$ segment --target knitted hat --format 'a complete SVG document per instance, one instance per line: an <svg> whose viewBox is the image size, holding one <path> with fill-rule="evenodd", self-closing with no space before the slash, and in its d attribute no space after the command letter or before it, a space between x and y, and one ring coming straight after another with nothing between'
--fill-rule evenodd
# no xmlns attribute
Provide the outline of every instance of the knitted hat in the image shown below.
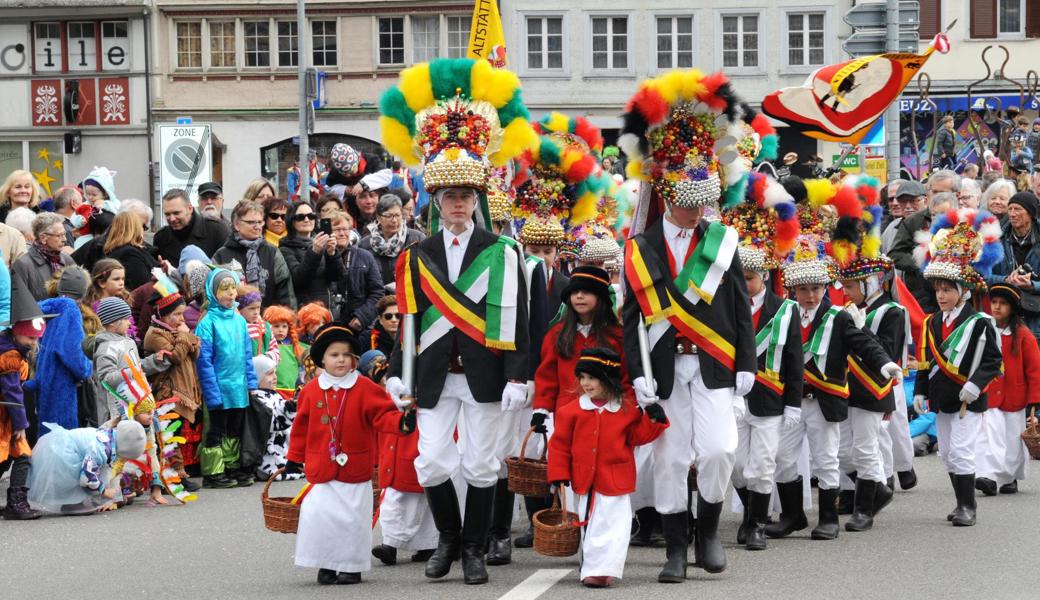
<svg viewBox="0 0 1040 600"><path fill-rule="evenodd" d="M1038 201L1036 196L1032 192L1024 191L1015 193L1008 201L1008 205L1019 205L1029 213L1032 221L1036 219L1038 211Z"/></svg>
<svg viewBox="0 0 1040 600"><path fill-rule="evenodd" d="M600 302L604 302L609 306L611 302L610 295L610 276L603 268L592 266L579 266L572 271L569 282L561 293L561 298L569 307L571 294L578 291L587 291L597 296Z"/></svg>
<svg viewBox="0 0 1040 600"><path fill-rule="evenodd" d="M184 304L179 288L165 274L160 268L153 268L152 273L155 280L154 287L155 293L149 300L153 305L157 314L160 318L169 315L180 306Z"/></svg>
<svg viewBox="0 0 1040 600"><path fill-rule="evenodd" d="M90 277L89 273L79 266L71 265L63 269L57 288L58 295L76 300L82 299L85 295L89 287L90 281Z"/></svg>
<svg viewBox="0 0 1040 600"><path fill-rule="evenodd" d="M129 419L120 421L116 426L114 434L117 455L121 458L129 460L135 459L141 456L144 452L146 444L146 434L142 425L135 420Z"/></svg>
<svg viewBox="0 0 1040 600"><path fill-rule="evenodd" d="M116 297L108 297L101 300L98 304L96 309L96 313L102 325L106 326L121 320L130 318L131 314L131 308L123 299Z"/></svg>
<svg viewBox="0 0 1040 600"><path fill-rule="evenodd" d="M252 357L252 362L256 375L257 381L261 380L270 372L277 367L276 363L269 357L263 354Z"/></svg>
<svg viewBox="0 0 1040 600"><path fill-rule="evenodd" d="M329 155L329 164L334 170L345 177L350 177L356 174L361 162L361 153L349 145L342 143L337 143L332 148Z"/></svg>
<svg viewBox="0 0 1040 600"><path fill-rule="evenodd" d="M315 335L314 341L310 349L310 355L314 363L320 367L324 367L324 355L330 345L336 342L343 342L348 344L351 352L356 354L360 348L356 338L352 332L342 325L332 324L328 324L319 329Z"/></svg>
<svg viewBox="0 0 1040 600"><path fill-rule="evenodd" d="M205 263L197 260L192 260L187 263L181 262L180 267L184 270L186 281L187 293L193 300L204 294L206 280L211 270Z"/></svg>
<svg viewBox="0 0 1040 600"><path fill-rule="evenodd" d="M358 368L361 373L368 375L370 370L379 359L385 360L386 358L383 352L379 350L368 350L361 355Z"/></svg>
<svg viewBox="0 0 1040 600"><path fill-rule="evenodd" d="M199 261L203 263L209 263L210 259L200 247L193 245L188 245L183 248L179 257L178 267L180 275L183 277L187 274L187 264L191 261Z"/></svg>
<svg viewBox="0 0 1040 600"><path fill-rule="evenodd" d="M611 387L620 387L621 371L621 359L617 352L610 348L585 348L581 353L575 367L575 375L587 374L605 383L612 383Z"/></svg>
<svg viewBox="0 0 1040 600"><path fill-rule="evenodd" d="M923 276L930 280L949 280L971 289L986 290L984 277L991 273L992 267L1004 258L1004 248L1000 242L1001 230L1000 224L996 217L985 211L973 209L955 209L934 218L930 231L919 232L914 236L919 245L914 251L914 257L921 266Z"/></svg>

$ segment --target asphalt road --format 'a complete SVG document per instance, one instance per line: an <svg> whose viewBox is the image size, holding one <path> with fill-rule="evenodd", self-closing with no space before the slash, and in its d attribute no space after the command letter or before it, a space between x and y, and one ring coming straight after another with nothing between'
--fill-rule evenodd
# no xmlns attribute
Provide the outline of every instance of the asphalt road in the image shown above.
<svg viewBox="0 0 1040 600"><path fill-rule="evenodd" d="M139 504L113 512L83 517L46 518L33 522L0 522L0 598L286 598L338 598L452 600L506 598L515 600L541 598L624 597L648 600L656 598L883 599L1040 599L1040 483L1036 478L1022 483L1018 495L979 499L978 526L954 529L944 519L954 502L948 479L935 455L916 461L921 483L910 492L899 492L870 533L842 533L837 541L810 541L808 535L771 542L766 552L750 553L735 547L736 514L725 511L723 526L730 567L720 576L691 568L686 584L665 586L655 582L663 557L663 549L631 549L624 579L612 590L586 590L577 581L577 559L547 559L528 550L514 551L514 565L489 568L492 583L482 586L463 586L458 567L443 581L426 581L420 564L375 565L360 586L317 586L314 571L293 567L294 536L269 532L263 528L259 497L262 486L224 491L206 491L194 505L150 508ZM273 486L274 495L290 495L300 484L288 483Z"/></svg>

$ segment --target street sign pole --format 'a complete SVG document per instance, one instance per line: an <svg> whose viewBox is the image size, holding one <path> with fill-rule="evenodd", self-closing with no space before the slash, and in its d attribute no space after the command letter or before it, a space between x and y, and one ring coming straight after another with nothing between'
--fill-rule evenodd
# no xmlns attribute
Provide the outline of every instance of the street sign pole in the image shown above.
<svg viewBox="0 0 1040 600"><path fill-rule="evenodd" d="M307 91L307 41L308 37L306 29L305 0L297 0L297 42L299 113L299 146L298 163L300 171L299 196L303 198L303 193L309 185L309 136L307 121L309 102Z"/></svg>
<svg viewBox="0 0 1040 600"><path fill-rule="evenodd" d="M888 180L892 181L899 178L900 166L900 115L897 102L893 102L886 111L884 116L885 126L885 138L886 150L885 155ZM886 38L887 52L899 52L900 30L900 4L899 0L887 0L886 25Z"/></svg>

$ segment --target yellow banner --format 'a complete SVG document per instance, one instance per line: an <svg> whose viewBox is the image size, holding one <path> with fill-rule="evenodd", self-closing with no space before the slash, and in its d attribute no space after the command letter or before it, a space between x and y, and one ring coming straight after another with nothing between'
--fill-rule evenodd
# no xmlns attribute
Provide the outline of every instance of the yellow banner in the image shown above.
<svg viewBox="0 0 1040 600"><path fill-rule="evenodd" d="M475 0L471 28L466 57L478 60L487 59L495 68L504 68L506 64L506 43L498 7L497 0Z"/></svg>

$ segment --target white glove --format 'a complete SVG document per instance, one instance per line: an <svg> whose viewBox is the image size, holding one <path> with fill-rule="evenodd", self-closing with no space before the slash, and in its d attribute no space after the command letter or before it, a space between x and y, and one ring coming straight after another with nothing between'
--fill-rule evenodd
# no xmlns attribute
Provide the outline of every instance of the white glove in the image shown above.
<svg viewBox="0 0 1040 600"><path fill-rule="evenodd" d="M652 382L648 381L645 377L640 376L634 379L632 383L633 389L635 393L638 404L642 407L654 403L658 401Z"/></svg>
<svg viewBox="0 0 1040 600"><path fill-rule="evenodd" d="M744 419L747 413L747 409L746 402L743 396L735 396L733 402L733 410L735 418L738 423Z"/></svg>
<svg viewBox="0 0 1040 600"><path fill-rule="evenodd" d="M921 395L914 395L913 405L915 413L919 415L923 415L927 413L928 409L926 405L926 400L925 396Z"/></svg>
<svg viewBox="0 0 1040 600"><path fill-rule="evenodd" d="M861 329L864 327L866 320L866 316L865 311L854 304L848 304L844 309L851 317L856 327Z"/></svg>
<svg viewBox="0 0 1040 600"><path fill-rule="evenodd" d="M967 382L960 391L959 396L959 400L962 402L971 403L978 399L980 392L979 388L973 382Z"/></svg>
<svg viewBox="0 0 1040 600"><path fill-rule="evenodd" d="M735 395L743 397L748 394L753 388L755 381L755 373L742 371L735 374Z"/></svg>
<svg viewBox="0 0 1040 600"><path fill-rule="evenodd" d="M893 362L889 362L881 367L881 373L887 378L898 383L902 381L903 377L903 369Z"/></svg>
<svg viewBox="0 0 1040 600"><path fill-rule="evenodd" d="M507 412L514 412L520 410L524 406L527 396L527 383L508 382L503 390L502 399L502 411Z"/></svg>
<svg viewBox="0 0 1040 600"><path fill-rule="evenodd" d="M535 393L535 382L532 380L528 380L526 386L526 399L524 407L528 407L533 404L533 400Z"/></svg>
<svg viewBox="0 0 1040 600"><path fill-rule="evenodd" d="M392 377L386 380L385 389L390 396L393 402L398 408L403 410L411 403L411 399L402 399L403 396L410 392L399 377Z"/></svg>
<svg viewBox="0 0 1040 600"><path fill-rule="evenodd" d="M784 429L789 429L799 424L801 419L801 407L785 406L783 413L783 425Z"/></svg>

